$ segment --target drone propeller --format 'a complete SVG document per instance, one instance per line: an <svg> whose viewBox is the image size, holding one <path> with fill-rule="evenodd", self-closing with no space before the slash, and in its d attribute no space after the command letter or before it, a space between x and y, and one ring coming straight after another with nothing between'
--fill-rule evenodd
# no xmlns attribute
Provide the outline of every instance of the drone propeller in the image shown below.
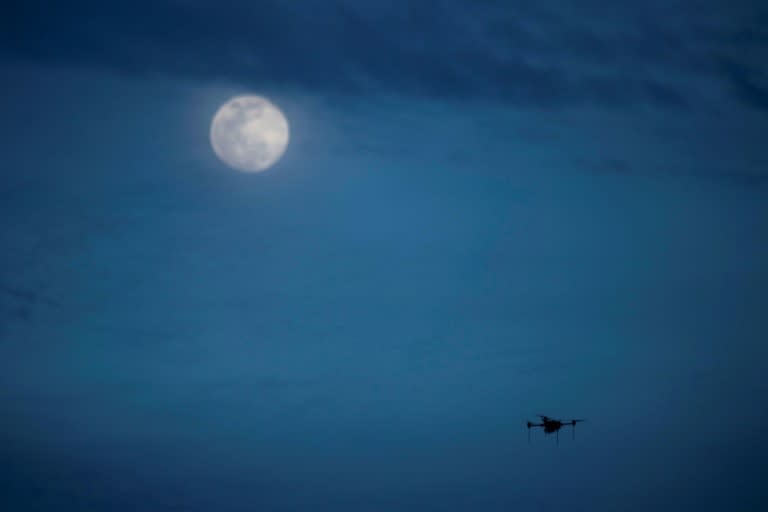
<svg viewBox="0 0 768 512"><path fill-rule="evenodd" d="M572 440L575 440L575 427L578 422L582 422L586 420L582 419L572 419L571 422L570 422L573 428L572 429Z"/></svg>

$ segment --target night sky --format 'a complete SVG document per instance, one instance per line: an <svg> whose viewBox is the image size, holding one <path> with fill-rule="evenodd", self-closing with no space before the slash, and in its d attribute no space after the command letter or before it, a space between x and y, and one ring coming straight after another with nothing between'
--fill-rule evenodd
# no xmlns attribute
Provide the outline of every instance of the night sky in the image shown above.
<svg viewBox="0 0 768 512"><path fill-rule="evenodd" d="M14 511L545 511L768 510L768 380L768 3L738 0L554 1L178 0L25 0L4 5L0 21L0 509ZM218 107L237 94L263 94L282 109L290 124L291 142L281 160L265 173L240 173L219 162L209 143L210 122ZM556 439L524 427L539 414L588 420Z"/></svg>

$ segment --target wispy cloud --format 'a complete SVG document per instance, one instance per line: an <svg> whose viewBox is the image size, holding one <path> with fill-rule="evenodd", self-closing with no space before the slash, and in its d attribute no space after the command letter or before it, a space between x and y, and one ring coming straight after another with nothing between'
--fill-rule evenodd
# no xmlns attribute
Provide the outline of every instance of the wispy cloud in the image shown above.
<svg viewBox="0 0 768 512"><path fill-rule="evenodd" d="M768 55L768 38L755 21L767 15L757 2L654 2L607 7L596 2L557 2L542 6L534 2L457 2L422 3L379 1L288 2L272 1L217 4L173 0L106 3L84 0L62 3L37 0L18 5L6 19L0 46L6 57L109 69L131 73L174 75L203 79L223 79L260 87L285 86L328 92L380 91L397 94L492 99L532 106L552 108L587 103L614 107L642 103L676 108L696 100L700 90L718 82L738 100L765 110L767 90L754 79Z"/></svg>

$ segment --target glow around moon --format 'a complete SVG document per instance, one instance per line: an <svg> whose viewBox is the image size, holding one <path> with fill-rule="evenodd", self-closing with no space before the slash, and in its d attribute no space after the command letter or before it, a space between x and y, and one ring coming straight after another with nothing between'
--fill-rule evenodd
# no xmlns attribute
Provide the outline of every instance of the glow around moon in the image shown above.
<svg viewBox="0 0 768 512"><path fill-rule="evenodd" d="M285 151L289 140L289 128L287 120L279 108L263 97L252 95L234 97L219 109L213 119L210 130L211 144L217 156L227 165L244 172L260 172L267 169L278 161Z"/></svg>

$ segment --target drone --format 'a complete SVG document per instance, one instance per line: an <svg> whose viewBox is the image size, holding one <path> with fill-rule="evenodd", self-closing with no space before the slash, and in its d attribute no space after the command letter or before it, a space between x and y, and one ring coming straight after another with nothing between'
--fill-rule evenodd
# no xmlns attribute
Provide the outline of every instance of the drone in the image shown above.
<svg viewBox="0 0 768 512"><path fill-rule="evenodd" d="M533 423L529 421L527 422L528 434L528 440L530 443L530 429L533 428L539 427L543 428L544 434L547 435L554 433L556 434L556 443L559 444L559 430L565 426L571 426L573 439L575 439L575 427L577 423L585 421L584 419L573 419L564 421L562 420L554 419L544 415L538 415L541 419L541 423Z"/></svg>

